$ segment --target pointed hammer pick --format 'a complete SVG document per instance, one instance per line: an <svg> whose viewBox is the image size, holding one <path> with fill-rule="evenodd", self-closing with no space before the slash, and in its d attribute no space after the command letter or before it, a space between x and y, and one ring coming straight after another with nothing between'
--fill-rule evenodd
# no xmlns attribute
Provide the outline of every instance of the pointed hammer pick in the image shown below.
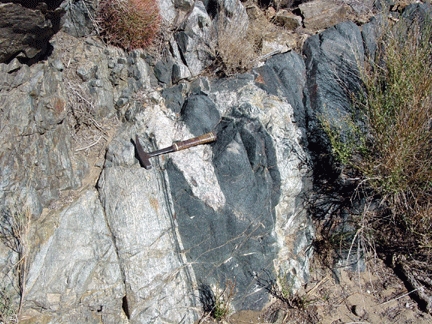
<svg viewBox="0 0 432 324"><path fill-rule="evenodd" d="M136 135L135 143L137 151L138 156L143 166L147 169L151 169L152 167L150 160L150 158L164 154L170 153L182 150L195 146L212 142L217 139L215 132L210 132L187 140L174 142L171 146L158 150L149 153L145 152L138 139L138 135Z"/></svg>

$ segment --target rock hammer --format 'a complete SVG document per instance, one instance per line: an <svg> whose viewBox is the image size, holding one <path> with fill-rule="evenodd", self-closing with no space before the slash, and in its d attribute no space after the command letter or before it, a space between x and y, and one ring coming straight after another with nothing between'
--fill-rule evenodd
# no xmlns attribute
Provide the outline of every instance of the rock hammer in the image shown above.
<svg viewBox="0 0 432 324"><path fill-rule="evenodd" d="M149 153L145 152L139 141L138 135L136 135L135 144L137 152L139 159L143 166L147 169L151 169L152 167L150 160L150 158L164 154L170 153L182 150L195 146L212 142L217 139L215 132L210 132L187 140L174 142L171 146L154 151Z"/></svg>

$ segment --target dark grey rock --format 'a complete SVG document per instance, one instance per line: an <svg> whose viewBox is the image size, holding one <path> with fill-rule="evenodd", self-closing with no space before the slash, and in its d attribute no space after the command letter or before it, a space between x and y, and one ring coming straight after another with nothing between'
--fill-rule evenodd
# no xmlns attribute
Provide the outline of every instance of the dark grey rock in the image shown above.
<svg viewBox="0 0 432 324"><path fill-rule="evenodd" d="M193 95L187 99L183 107L181 112L182 118L187 126L188 126L192 134L197 136L214 130L215 126L219 123L221 116L214 103L210 98L204 95Z"/></svg>
<svg viewBox="0 0 432 324"><path fill-rule="evenodd" d="M80 65L77 69L77 74L82 80L82 81L86 82L90 80L96 78L96 74L98 67L97 65L92 62L85 62L84 64Z"/></svg>
<svg viewBox="0 0 432 324"><path fill-rule="evenodd" d="M429 19L430 21L432 14L432 4L430 3L413 3L406 7L402 15L402 18L406 21L419 23L421 27L425 22L425 20Z"/></svg>
<svg viewBox="0 0 432 324"><path fill-rule="evenodd" d="M166 106L176 113L180 113L181 110L183 106L185 100L183 92L185 85L181 84L180 84L173 87L164 89L162 92L162 95L165 100L165 102Z"/></svg>
<svg viewBox="0 0 432 324"><path fill-rule="evenodd" d="M182 239L188 261L192 263L198 282L215 285L220 283L223 287L230 279L235 282L237 292L234 302L235 309L261 309L269 299L266 291L256 291L252 288L254 284L254 273L265 271L273 272L273 260L277 254L276 240L272 233L275 223L274 207L279 198L280 177L276 176L277 170L274 148L270 137L259 122L250 119L240 113L236 113L236 117L226 118L225 125L217 134L218 140L213 146L215 172L226 200L225 208L215 211L200 200L195 199L187 182L180 171L171 163L167 167L180 235ZM273 170L274 174L268 171Z"/></svg>
<svg viewBox="0 0 432 324"><path fill-rule="evenodd" d="M305 106L304 108L305 98L304 90L306 82L306 71L305 64L302 57L293 51L288 53L275 55L266 61L266 64L261 67L254 70L257 75L255 79L256 85L268 92L277 96L283 96L291 105L294 109L294 122L298 123L298 126L304 128L306 125Z"/></svg>
<svg viewBox="0 0 432 324"><path fill-rule="evenodd" d="M127 66L125 63L113 63L111 69L110 76L110 80L113 86L117 86L121 84L122 82L126 82L128 77L128 73Z"/></svg>
<svg viewBox="0 0 432 324"><path fill-rule="evenodd" d="M361 83L359 71L359 62L363 62L365 58L363 43L359 27L351 22L346 22L337 25L307 39L303 48L303 52L306 57L305 61L307 74L306 90L309 98L306 104L308 122L307 126L309 147L314 153L315 157L322 156L329 160L316 162L317 174L323 172L331 176L332 172L337 172L330 153L329 141L321 126L320 119L328 122L330 126L340 130L342 141L350 130L344 121L352 114L351 95L361 90Z"/></svg>
<svg viewBox="0 0 432 324"><path fill-rule="evenodd" d="M154 73L159 82L161 82L167 85L171 85L172 76L173 64L172 60L168 59L169 60L162 60L157 62L154 68Z"/></svg>
<svg viewBox="0 0 432 324"><path fill-rule="evenodd" d="M180 59L187 66L192 76L197 76L206 68L211 64L214 58L213 47L211 41L211 31L212 21L208 14L204 5L201 1L197 1L194 5L193 9L182 24L179 31L174 35L175 40L181 53L181 59L177 57L178 63L180 63Z"/></svg>
<svg viewBox="0 0 432 324"><path fill-rule="evenodd" d="M376 41L381 29L380 27L382 22L383 17L373 17L369 23L363 25L362 28L361 34L363 38L365 53L366 57L374 59L377 49L377 43Z"/></svg>
<svg viewBox="0 0 432 324"><path fill-rule="evenodd" d="M77 37L81 37L93 34L95 33L95 19L97 12L98 0L79 0L75 1L67 0L62 3L61 7L65 10L65 14L62 20L62 30L71 35Z"/></svg>
<svg viewBox="0 0 432 324"><path fill-rule="evenodd" d="M257 278L270 275L274 280L280 273L297 273L290 280L294 289L298 289L307 278L309 254L305 251L311 242L313 230L305 212L301 206L300 194L309 188L308 179L307 155L299 144L304 135L293 121L293 109L285 100L270 94L256 86L253 74L247 74L231 79L212 80L203 79L191 85L187 99L179 116L161 103L148 106L144 113L135 115L138 134L146 151L169 146L173 141L189 138L213 129L217 132L218 140L210 145L204 145L152 159L153 169L142 173L143 177L137 180L141 185L141 194L154 184L154 175L158 174L163 182L157 185L164 193L164 199L157 198L158 206L172 203L172 216L183 262L191 269L191 285L197 287L203 284L215 292L234 281L236 292L232 306L234 310L249 309L261 309L269 297L265 288L257 284ZM123 181L128 168L123 165L114 166L118 171L117 179L108 187L103 185L103 194L116 214L118 204L111 197L116 182ZM128 200L123 209L136 208L137 201ZM121 146L114 145L112 151L117 157L122 155ZM128 188L133 188L132 182L137 176L128 176ZM178 95L187 89L172 89ZM284 238L288 236L293 239L288 242ZM159 215L160 223L165 218Z"/></svg>
<svg viewBox="0 0 432 324"><path fill-rule="evenodd" d="M190 86L190 90L189 92L190 94L203 95L209 95L210 91L210 83L207 77L200 77L192 82Z"/></svg>
<svg viewBox="0 0 432 324"><path fill-rule="evenodd" d="M126 105L129 101L129 99L124 97L120 97L117 101L115 105L116 105L117 108L120 108Z"/></svg>

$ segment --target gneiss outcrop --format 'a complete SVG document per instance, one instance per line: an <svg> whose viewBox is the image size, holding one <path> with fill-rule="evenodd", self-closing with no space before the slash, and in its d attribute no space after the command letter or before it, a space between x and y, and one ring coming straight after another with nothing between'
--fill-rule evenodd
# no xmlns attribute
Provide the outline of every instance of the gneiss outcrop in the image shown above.
<svg viewBox="0 0 432 324"><path fill-rule="evenodd" d="M245 7L238 1L220 1L216 7L212 2L160 1L165 21L183 21L169 40L169 53L162 58L139 50L128 53L106 45L96 37L88 36L89 22L85 19L98 3L90 1L65 1L61 6L65 12L63 20L69 35L62 30L53 36L55 24L46 15L55 13L60 4L39 4L27 9L18 3L0 3L0 8L20 6L30 11L43 33L44 46L21 47L4 55L0 68L0 195L3 238L13 224L7 220L17 215L31 214L25 255L2 242L0 248L1 290L10 292L12 306L22 298L21 322L138 323L194 323L202 313L227 286L234 287L230 311L262 310L271 300L269 287L282 277L294 291L308 280L314 230L305 200L313 185L314 174L323 176L325 162L319 158L329 147L318 125L318 116L324 116L336 124L349 108L349 98L340 80L354 89L358 86L357 63L374 45L375 21L360 27L352 22L343 22L307 39L302 54L291 51L274 55L248 73L221 79L203 75L214 59L210 31L218 12L215 8L249 19ZM139 163L132 139L137 135L147 151L168 146L174 141L200 135L210 131L217 132L216 142L152 159L153 169L145 170ZM16 277L16 263L25 257L25 277ZM425 4L416 4L411 10L430 10ZM37 63L27 60L44 55L45 59ZM50 56L44 49L52 45Z"/></svg>

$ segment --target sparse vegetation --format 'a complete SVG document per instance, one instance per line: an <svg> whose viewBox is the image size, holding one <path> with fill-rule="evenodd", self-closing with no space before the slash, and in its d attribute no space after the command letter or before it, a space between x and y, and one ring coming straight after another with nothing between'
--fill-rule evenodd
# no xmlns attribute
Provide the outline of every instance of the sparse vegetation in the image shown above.
<svg viewBox="0 0 432 324"><path fill-rule="evenodd" d="M202 323L210 316L215 320L219 322L224 319L229 315L230 309L230 305L235 295L235 284L232 280L227 280L225 284L225 288L223 289L216 288L216 293L214 293L211 287L207 285L201 285L199 289L200 293L200 301L203 306L204 315L200 321Z"/></svg>
<svg viewBox="0 0 432 324"><path fill-rule="evenodd" d="M17 317L21 311L25 296L25 287L27 271L27 261L30 251L30 247L29 234L31 222L31 214L28 210L24 212L15 212L8 208L4 208L1 212L0 221L0 240L3 244L17 255L17 262L9 269L5 269L2 280L3 284L0 288L0 321L3 323L11 323L16 322ZM19 301L17 306L14 300L14 289L18 292ZM13 287L17 284L17 288Z"/></svg>
<svg viewBox="0 0 432 324"><path fill-rule="evenodd" d="M398 203L403 201L410 202L418 207L423 202L430 201L432 186L432 170L431 149L432 132L431 128L432 108L432 81L430 77L432 70L431 56L432 50L430 35L431 30L430 25L423 30L418 24L402 28L408 32L397 30L384 37L385 53L379 53L380 60L384 60L384 64L372 63L365 66L363 79L366 91L355 103L364 113L373 139L368 144L368 152L361 152L362 160L358 167L366 177L374 180L370 182L373 187L385 196L391 196L393 207L405 208Z"/></svg>
<svg viewBox="0 0 432 324"><path fill-rule="evenodd" d="M216 73L221 71L226 75L230 75L241 72L244 72L252 68L258 55L257 54L257 49L254 43L253 35L251 35L251 30L248 25L249 21L239 21L235 16L230 18L221 10L216 21L214 33L215 33L217 38L216 51Z"/></svg>
<svg viewBox="0 0 432 324"><path fill-rule="evenodd" d="M419 20L409 24L401 20L397 25L385 27L375 56L366 61L362 70L363 92L353 95L353 104L356 112L360 112L362 128L358 127L358 116L352 116L352 120L347 122L350 135L342 139L337 130L331 128L328 122L322 120L322 125L329 138L335 156L357 180L354 194L372 203L365 205L359 228L364 229L366 223L368 233L374 233L374 242L385 258L394 255L399 259L402 255L405 264L412 262L412 268L428 277L432 272L430 265L432 234L432 80L432 25L430 21ZM428 289L432 290L431 284L423 283ZM368 240L373 236L368 234Z"/></svg>
<svg viewBox="0 0 432 324"><path fill-rule="evenodd" d="M108 43L129 50L148 47L159 32L161 21L159 13L159 9L157 1L153 0L105 0L100 2L97 21L101 29L101 33Z"/></svg>
<svg viewBox="0 0 432 324"><path fill-rule="evenodd" d="M0 323L5 324L18 323L17 315L18 313L17 306L13 299L13 293L5 287L1 287L3 288L0 288Z"/></svg>

